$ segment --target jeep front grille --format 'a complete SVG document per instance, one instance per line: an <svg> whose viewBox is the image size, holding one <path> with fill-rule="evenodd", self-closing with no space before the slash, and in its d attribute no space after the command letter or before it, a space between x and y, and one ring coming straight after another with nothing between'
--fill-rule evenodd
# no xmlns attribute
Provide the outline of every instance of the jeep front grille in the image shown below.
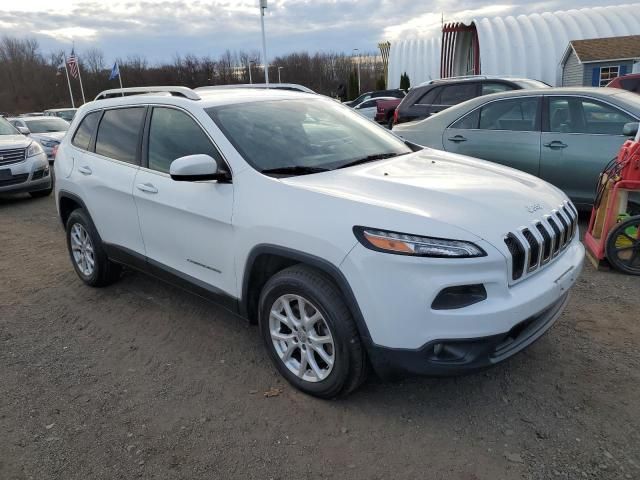
<svg viewBox="0 0 640 480"><path fill-rule="evenodd" d="M553 209L549 215L545 215L540 219L533 221L531 227L521 227L516 231L508 233L504 238L510 257L509 267L512 283L520 281L539 270L559 255L572 241L578 230L578 215L577 211L571 202L565 202L556 209Z"/></svg>
<svg viewBox="0 0 640 480"><path fill-rule="evenodd" d="M17 163L24 161L26 157L26 148L18 148L16 149L6 149L0 150L0 165L6 165L10 164Z"/></svg>

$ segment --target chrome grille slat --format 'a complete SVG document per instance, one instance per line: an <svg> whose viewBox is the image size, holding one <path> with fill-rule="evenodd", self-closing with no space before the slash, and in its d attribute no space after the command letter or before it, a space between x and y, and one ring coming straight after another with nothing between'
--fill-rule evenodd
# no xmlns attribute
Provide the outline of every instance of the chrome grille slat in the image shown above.
<svg viewBox="0 0 640 480"><path fill-rule="evenodd" d="M510 255L509 274L512 283L518 282L544 267L560 254L571 242L577 233L578 217L576 208L569 202L564 203L541 218L532 222L530 226L524 226L505 235L504 240Z"/></svg>
<svg viewBox="0 0 640 480"><path fill-rule="evenodd" d="M26 158L26 148L19 148L17 149L0 149L0 165L7 165L24 161Z"/></svg>

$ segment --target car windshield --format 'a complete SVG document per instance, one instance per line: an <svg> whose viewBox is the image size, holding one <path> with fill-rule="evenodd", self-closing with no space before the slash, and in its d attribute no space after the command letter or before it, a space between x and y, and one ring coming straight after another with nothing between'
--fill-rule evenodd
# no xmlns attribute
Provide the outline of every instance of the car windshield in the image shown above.
<svg viewBox="0 0 640 480"><path fill-rule="evenodd" d="M23 119L28 128L31 133L63 132L67 131L69 127L69 123L61 118L51 117L53 118L29 119Z"/></svg>
<svg viewBox="0 0 640 480"><path fill-rule="evenodd" d="M14 126L5 119L1 117L0 118L0 135L19 135L20 133Z"/></svg>
<svg viewBox="0 0 640 480"><path fill-rule="evenodd" d="M264 101L226 105L207 109L207 112L248 163L258 171L296 175L336 169L359 163L406 154L412 151L400 139L349 109L332 100L311 99Z"/></svg>
<svg viewBox="0 0 640 480"><path fill-rule="evenodd" d="M59 117L69 122L73 119L76 112L75 110L61 110L63 111L59 111L55 112L55 116Z"/></svg>
<svg viewBox="0 0 640 480"><path fill-rule="evenodd" d="M546 83L538 80L523 79L518 80L514 80L514 84L515 83L524 89L531 89L548 88L551 86Z"/></svg>

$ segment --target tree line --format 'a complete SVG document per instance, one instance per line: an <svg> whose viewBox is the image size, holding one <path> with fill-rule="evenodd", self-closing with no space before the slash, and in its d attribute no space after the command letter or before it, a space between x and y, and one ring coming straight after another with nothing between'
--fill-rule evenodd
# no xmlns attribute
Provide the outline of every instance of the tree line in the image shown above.
<svg viewBox="0 0 640 480"><path fill-rule="evenodd" d="M71 102L63 65L64 51L43 53L36 39L24 39L5 36L0 41L0 112L14 114L51 108L69 107ZM217 57L176 54L170 62L151 64L143 55L134 55L117 60L124 87L159 85L179 85L194 88L200 86L245 83L264 83L265 76L259 51L226 51ZM271 58L268 77L272 83L278 82L278 72L283 83L295 83L303 85L317 92L347 100L358 96L357 64L360 63L360 92L384 88L384 68L379 56L373 53L355 57L341 53L318 53L298 52ZM93 48L77 53L86 100L91 101L100 91L119 87L118 79L108 80L113 63L107 64L104 53L100 49ZM83 103L78 80L70 78L76 107Z"/></svg>

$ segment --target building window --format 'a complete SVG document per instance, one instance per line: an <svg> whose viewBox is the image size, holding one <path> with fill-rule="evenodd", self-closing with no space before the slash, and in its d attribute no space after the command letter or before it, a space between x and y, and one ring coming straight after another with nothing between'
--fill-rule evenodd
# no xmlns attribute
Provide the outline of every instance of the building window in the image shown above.
<svg viewBox="0 0 640 480"><path fill-rule="evenodd" d="M600 69L599 86L602 87L606 86L610 81L619 76L620 66L611 66L609 67L601 67Z"/></svg>

